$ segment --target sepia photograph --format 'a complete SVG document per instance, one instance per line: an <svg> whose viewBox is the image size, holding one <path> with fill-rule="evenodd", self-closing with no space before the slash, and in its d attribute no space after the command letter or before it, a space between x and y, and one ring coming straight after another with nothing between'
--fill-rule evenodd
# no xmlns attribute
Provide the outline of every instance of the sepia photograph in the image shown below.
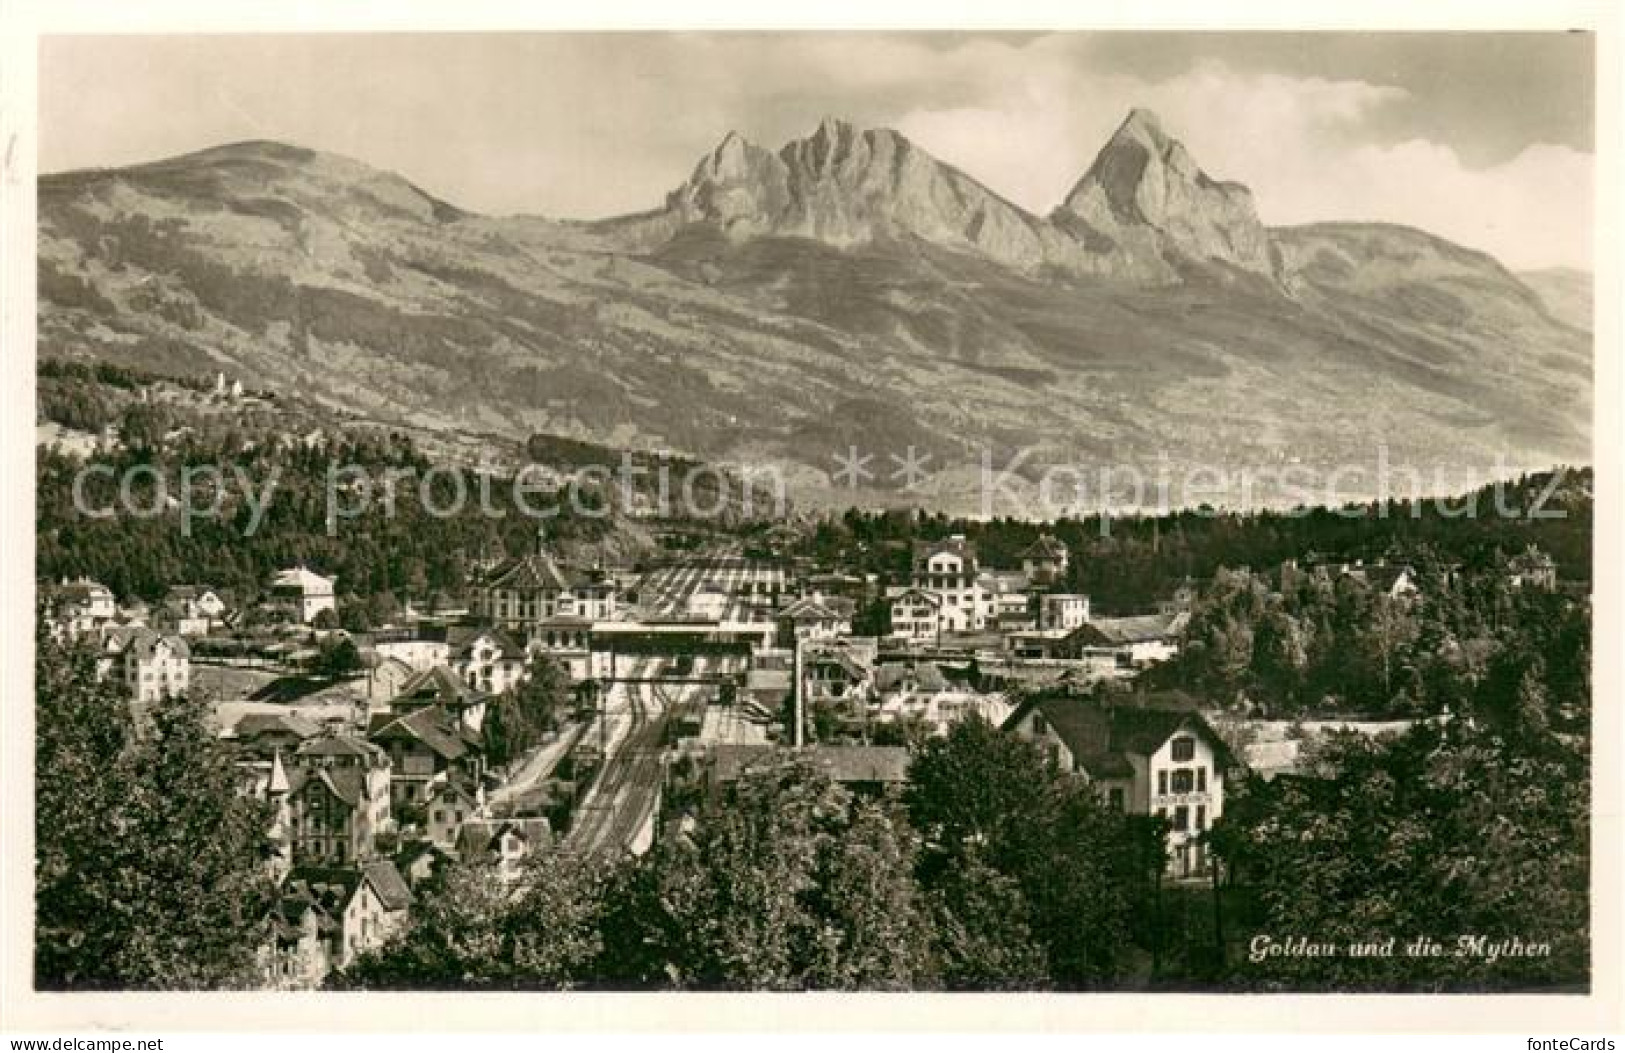
<svg viewBox="0 0 1625 1053"><path fill-rule="evenodd" d="M8 701L7 814L17 984L71 1021L78 996L210 992L172 1005L177 1027L226 992L278 1000L498 994L509 1007L538 994L884 993L970 1008L970 994L1045 1000L1132 996L1143 1012L1178 996L1534 996L1522 1031L1541 1034L1542 1006L1617 998L1617 888L1599 904L1598 873L1617 878L1618 802L1595 797L1598 766L1617 792L1618 683L1600 680L1593 608L1619 540L1594 527L1606 463L1597 319L1616 307L1599 273L1603 75L1595 29L1356 30L1301 29L718 29L40 33L33 48L34 169L6 173L33 221L14 264L36 299L6 323L19 433L15 559L33 563L8 600L33 690Z"/></svg>

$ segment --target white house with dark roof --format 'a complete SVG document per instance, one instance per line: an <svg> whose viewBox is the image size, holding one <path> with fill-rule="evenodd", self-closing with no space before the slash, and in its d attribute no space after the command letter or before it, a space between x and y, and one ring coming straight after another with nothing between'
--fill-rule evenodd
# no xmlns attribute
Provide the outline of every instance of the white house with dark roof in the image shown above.
<svg viewBox="0 0 1625 1053"><path fill-rule="evenodd" d="M277 918L284 921L309 909L317 910L316 928L325 936L327 963L331 968L342 969L362 954L381 945L406 925L413 900L411 891L391 860L379 858L344 867L300 866L291 871L285 881ZM303 930L303 924L289 935Z"/></svg>
<svg viewBox="0 0 1625 1053"><path fill-rule="evenodd" d="M1124 670L1135 670L1173 657L1177 653L1190 616L1184 610L1159 613L1110 618L1093 618L1056 640L1046 657L1078 659L1099 659L1111 656Z"/></svg>
<svg viewBox="0 0 1625 1053"><path fill-rule="evenodd" d="M1205 836L1224 811L1226 772L1237 766L1229 747L1187 699L1156 705L1105 704L1067 692L1046 692L1027 697L1010 715L1002 727L1042 745L1060 769L1084 775L1110 805L1132 814L1163 816L1168 822L1169 873L1176 878L1193 877L1207 871Z"/></svg>
<svg viewBox="0 0 1625 1053"><path fill-rule="evenodd" d="M795 640L824 640L850 635L852 631L853 603L845 598L823 596L816 594L792 600L775 614L780 644L787 646Z"/></svg>
<svg viewBox="0 0 1625 1053"><path fill-rule="evenodd" d="M529 657L525 649L505 629L454 629L449 639L451 645L450 666L465 683L488 695L500 694L509 690L521 682L527 674Z"/></svg>
<svg viewBox="0 0 1625 1053"><path fill-rule="evenodd" d="M613 577L607 573L561 568L548 554L536 553L508 561L494 569L475 590L474 612L480 617L496 626L528 635L543 622L559 617L577 617L592 620L606 620L614 616L617 591Z"/></svg>
<svg viewBox="0 0 1625 1053"><path fill-rule="evenodd" d="M329 731L303 742L287 760L289 821L289 839L295 864L345 865L376 856L376 837L392 827L390 758L383 749L359 737Z"/></svg>
<svg viewBox="0 0 1625 1053"><path fill-rule="evenodd" d="M167 697L181 697L190 690L190 648L180 636L165 636L141 626L117 626L104 629L98 669L103 676L115 676L136 702L154 702Z"/></svg>
<svg viewBox="0 0 1625 1053"><path fill-rule="evenodd" d="M483 862L494 866L500 879L512 882L521 875L525 859L534 853L545 849L554 842L548 819L539 817L476 818L462 824L456 839L456 853L463 862Z"/></svg>
<svg viewBox="0 0 1625 1053"><path fill-rule="evenodd" d="M971 632L983 630L996 614L996 593L980 570L976 549L963 535L953 535L940 541L915 543L910 587L932 595L938 602L937 618L941 632Z"/></svg>
<svg viewBox="0 0 1625 1053"><path fill-rule="evenodd" d="M71 581L66 581L48 590L48 602L55 627L59 634L69 639L77 639L92 633L114 621L118 613L116 598L108 587L89 578L82 577Z"/></svg>
<svg viewBox="0 0 1625 1053"><path fill-rule="evenodd" d="M304 624L310 624L323 611L336 611L335 579L320 575L302 564L279 571L270 581L267 606L284 612L292 619Z"/></svg>
<svg viewBox="0 0 1625 1053"><path fill-rule="evenodd" d="M1022 571L1033 582L1052 582L1064 577L1069 565L1069 552L1064 543L1048 533L1043 533L1021 553Z"/></svg>
<svg viewBox="0 0 1625 1053"><path fill-rule="evenodd" d="M484 772L483 749L477 735L459 721L455 715L440 705L434 704L371 717L368 741L387 752L390 762L390 794L394 805L421 804L428 801L433 783L449 779L477 786Z"/></svg>
<svg viewBox="0 0 1625 1053"><path fill-rule="evenodd" d="M890 636L914 642L931 642L938 639L942 630L940 614L942 603L938 596L926 590L912 587L903 590L890 598Z"/></svg>
<svg viewBox="0 0 1625 1053"><path fill-rule="evenodd" d="M185 636L203 636L223 619L227 611L227 604L214 590L196 585L175 585L168 590L161 605L159 615L160 620L177 634Z"/></svg>

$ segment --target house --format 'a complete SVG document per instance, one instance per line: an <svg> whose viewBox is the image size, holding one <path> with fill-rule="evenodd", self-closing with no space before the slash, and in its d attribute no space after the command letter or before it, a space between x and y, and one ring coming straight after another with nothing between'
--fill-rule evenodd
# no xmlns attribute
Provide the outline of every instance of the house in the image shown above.
<svg viewBox="0 0 1625 1053"><path fill-rule="evenodd" d="M910 587L933 595L939 602L938 617L940 631L945 633L981 631L994 615L994 593L987 585L980 574L976 550L962 535L953 535L940 541L917 543L914 550Z"/></svg>
<svg viewBox="0 0 1625 1053"><path fill-rule="evenodd" d="M1507 565L1508 581L1512 588L1555 593L1558 583L1557 565L1551 557L1532 543L1522 552L1509 559Z"/></svg>
<svg viewBox="0 0 1625 1053"><path fill-rule="evenodd" d="M542 621L533 629L526 647L529 653L545 655L562 667L575 682L592 677L592 623L590 619L572 616L562 616Z"/></svg>
<svg viewBox="0 0 1625 1053"><path fill-rule="evenodd" d="M373 715L369 723L368 741L388 755L390 763L390 793L392 806L426 805L430 798L431 782L448 779L478 784L484 772L483 751L479 738L451 712L437 703Z"/></svg>
<svg viewBox="0 0 1625 1053"><path fill-rule="evenodd" d="M250 755L268 758L280 753L292 753L304 742L320 734L322 729L315 723L293 713L261 713L245 713L230 729L229 738L240 752Z"/></svg>
<svg viewBox="0 0 1625 1053"><path fill-rule="evenodd" d="M294 864L346 865L371 858L376 854L376 836L392 827L390 762L388 754L374 743L330 729L304 742L294 751L288 765L289 838Z"/></svg>
<svg viewBox="0 0 1625 1053"><path fill-rule="evenodd" d="M836 597L825 598L817 593L791 601L774 616L778 629L779 644L789 646L796 640L826 640L851 634L854 605L847 599Z"/></svg>
<svg viewBox="0 0 1625 1053"><path fill-rule="evenodd" d="M454 630L450 638L451 648L450 666L467 685L486 695L500 694L509 691L526 677L529 663L527 652L507 631L500 629L474 629L470 630Z"/></svg>
<svg viewBox="0 0 1625 1053"><path fill-rule="evenodd" d="M464 824L457 835L456 854L464 863L484 861L494 866L503 881L515 881L522 873L525 859L535 852L545 849L553 842L551 827L547 819L539 816L497 819L476 819Z"/></svg>
<svg viewBox="0 0 1625 1053"><path fill-rule="evenodd" d="M1171 658L1178 653L1180 639L1189 621L1189 614L1176 612L1093 619L1067 634L1055 648L1053 657L1079 659L1111 655L1123 669L1136 669Z"/></svg>
<svg viewBox="0 0 1625 1053"><path fill-rule="evenodd" d="M1395 600L1415 597L1418 592L1414 570L1409 565L1380 563L1365 567L1363 577L1369 587L1374 591Z"/></svg>
<svg viewBox="0 0 1625 1053"><path fill-rule="evenodd" d="M332 968L331 949L340 942L339 920L323 908L306 882L280 892L268 919L269 936L259 951L258 962L265 987L280 990L313 990L319 987Z"/></svg>
<svg viewBox="0 0 1625 1053"><path fill-rule="evenodd" d="M1049 593L1039 595L1038 600L1039 615L1038 628L1070 631L1078 628L1091 619L1090 600L1088 595L1064 593Z"/></svg>
<svg viewBox="0 0 1625 1053"><path fill-rule="evenodd" d="M116 676L136 702L153 702L166 697L180 697L188 692L190 685L190 647L180 636L164 636L143 627L120 627L104 629L102 655L97 666L103 676Z"/></svg>
<svg viewBox="0 0 1625 1053"><path fill-rule="evenodd" d="M159 618L162 623L174 632L184 636L203 636L223 620L228 607L218 594L210 589L193 585L176 585L169 589L162 603Z"/></svg>
<svg viewBox="0 0 1625 1053"><path fill-rule="evenodd" d="M413 898L409 887L390 859L373 859L360 864L341 867L299 866L289 873L283 887L283 903L303 901L329 919L327 953L329 966L342 970L358 956L377 947L406 924Z"/></svg>
<svg viewBox="0 0 1625 1053"><path fill-rule="evenodd" d="M563 570L549 555L537 553L503 563L493 570L476 589L474 608L476 615L496 626L527 635L545 621L559 617L578 617L590 620L607 620L614 616L617 589L612 576L600 570L587 571Z"/></svg>
<svg viewBox="0 0 1625 1053"><path fill-rule="evenodd" d="M1021 553L1022 570L1031 582L1044 584L1056 582L1064 577L1069 565L1069 551L1063 543L1048 533L1043 533Z"/></svg>
<svg viewBox="0 0 1625 1053"><path fill-rule="evenodd" d="M803 644L801 659L801 673L807 703L855 701L866 701L872 687L872 651L840 640Z"/></svg>
<svg viewBox="0 0 1625 1053"><path fill-rule="evenodd" d="M113 621L117 615L116 600L111 590L97 581L82 577L72 581L65 580L49 592L49 603L57 630L67 639L77 639L92 633Z"/></svg>
<svg viewBox="0 0 1625 1053"><path fill-rule="evenodd" d="M917 588L907 588L891 598L890 618L891 636L915 642L933 642L939 639L941 628L941 601L936 594Z"/></svg>
<svg viewBox="0 0 1625 1053"><path fill-rule="evenodd" d="M291 620L310 625L322 611L336 611L335 579L322 576L302 565L281 570L270 582L266 607L284 614Z"/></svg>
<svg viewBox="0 0 1625 1053"><path fill-rule="evenodd" d="M448 666L437 666L413 675L401 686L400 692L387 702L387 710L396 714L431 706L438 706L454 716L465 733L477 736L483 727L483 718L491 697L485 692L470 685Z"/></svg>
<svg viewBox="0 0 1625 1053"><path fill-rule="evenodd" d="M376 661L369 663L367 669L365 694L369 704L387 705L390 700L398 697L406 686L419 672L397 657L378 657Z"/></svg>
<svg viewBox="0 0 1625 1053"><path fill-rule="evenodd" d="M425 830L431 843L443 849L453 850L457 843L458 833L465 823L484 816L483 795L458 778L447 777L430 782L424 809L426 815Z"/></svg>
<svg viewBox="0 0 1625 1053"><path fill-rule="evenodd" d="M404 842L394 858L396 869L414 892L426 884L433 881L455 860L447 850L427 840L415 839Z"/></svg>
<svg viewBox="0 0 1625 1053"><path fill-rule="evenodd" d="M1205 835L1224 812L1226 773L1237 765L1227 745L1188 700L1174 699L1161 706L1104 703L1065 692L1044 692L1026 698L1011 714L1002 727L1043 746L1060 769L1084 775L1111 806L1136 815L1156 815L1169 820L1168 871L1175 878L1195 877L1208 869Z"/></svg>

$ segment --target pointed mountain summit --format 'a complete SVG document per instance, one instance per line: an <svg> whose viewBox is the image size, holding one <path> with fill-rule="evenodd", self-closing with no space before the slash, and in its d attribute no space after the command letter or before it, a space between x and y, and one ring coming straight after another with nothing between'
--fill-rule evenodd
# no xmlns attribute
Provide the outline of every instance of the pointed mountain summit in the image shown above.
<svg viewBox="0 0 1625 1053"><path fill-rule="evenodd" d="M757 236L804 237L842 248L879 240L911 238L960 251L971 251L1025 272L1064 258L1075 251L1048 223L1007 201L962 172L932 156L891 129L861 129L843 120L826 117L810 135L789 142L775 155L731 133L696 166L688 181L668 196L667 209L683 223L716 224L734 238Z"/></svg>
<svg viewBox="0 0 1625 1053"><path fill-rule="evenodd" d="M1050 267L1077 274L1142 284L1172 284L1187 265L1218 263L1273 277L1277 270L1269 239L1244 186L1210 180L1181 143L1166 135L1154 113L1133 110L1059 209L1048 220L1029 213L891 129L861 129L846 121L825 117L811 134L787 143L775 154L731 132L699 162L688 181L669 195L661 229L670 230L693 224L714 225L735 240L764 236L811 238L840 249L876 241L912 239L953 250L971 252L1028 274Z"/></svg>
<svg viewBox="0 0 1625 1053"><path fill-rule="evenodd" d="M1202 262L1216 261L1272 277L1278 269L1265 226L1259 221L1249 189L1238 183L1216 181L1203 172L1184 145L1167 134L1155 114L1145 109L1133 109L1053 216L1056 222L1085 240L1102 239L1141 251L1156 250L1166 257Z"/></svg>

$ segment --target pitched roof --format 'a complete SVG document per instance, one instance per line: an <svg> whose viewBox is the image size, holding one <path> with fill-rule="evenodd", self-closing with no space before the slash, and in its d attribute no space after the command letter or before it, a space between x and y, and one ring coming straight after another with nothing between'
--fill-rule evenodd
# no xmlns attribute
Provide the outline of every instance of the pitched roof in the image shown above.
<svg viewBox="0 0 1625 1053"><path fill-rule="evenodd" d="M537 553L513 559L497 567L486 580L487 587L519 590L564 591L572 588L579 575L567 575L549 555Z"/></svg>
<svg viewBox="0 0 1625 1053"><path fill-rule="evenodd" d="M449 761L460 759L469 752L467 744L457 730L458 722L448 711L436 704L416 709L402 715L378 714L373 718L375 726L369 730L368 738L374 742L408 739L420 742L436 754Z"/></svg>
<svg viewBox="0 0 1625 1053"><path fill-rule="evenodd" d="M514 832L532 846L544 845L551 841L551 825L545 817L518 817L502 819L476 819L466 822L459 828L456 846L458 852L465 860L491 850L498 838L509 832Z"/></svg>
<svg viewBox="0 0 1625 1053"><path fill-rule="evenodd" d="M362 883L362 871L354 867L326 867L303 865L291 869L283 884L284 900L314 904L332 916L340 915Z"/></svg>
<svg viewBox="0 0 1625 1053"><path fill-rule="evenodd" d="M483 628L455 627L447 633L447 641L456 657L461 658L472 657L476 645L483 639L489 640L496 648L500 658L524 660L528 657L525 649L505 630L498 628Z"/></svg>
<svg viewBox="0 0 1625 1053"><path fill-rule="evenodd" d="M947 682L939 667L933 663L909 662L883 662L875 669L875 688L882 693L896 690L911 683L918 689L933 692L947 689Z"/></svg>
<svg viewBox="0 0 1625 1053"><path fill-rule="evenodd" d="M1412 568L1402 564L1382 564L1366 567L1366 581L1371 587L1381 592L1391 592L1402 579L1414 579Z"/></svg>
<svg viewBox="0 0 1625 1053"><path fill-rule="evenodd" d="M55 588L56 596L69 601L88 601L92 599L110 599L114 596L108 587L94 580L82 577L73 581L63 583Z"/></svg>
<svg viewBox="0 0 1625 1053"><path fill-rule="evenodd" d="M960 536L952 536L934 541L916 540L913 545L913 557L916 564L928 561L931 557L940 553L950 553L960 557L969 563L976 563L976 547Z"/></svg>
<svg viewBox="0 0 1625 1053"><path fill-rule="evenodd" d="M839 605L832 599L821 597L804 597L791 602L779 611L778 617L782 619L805 620L841 620L850 617L850 611L845 603Z"/></svg>
<svg viewBox="0 0 1625 1053"><path fill-rule="evenodd" d="M289 778L289 793L299 793L307 786L315 783L323 787L340 801L351 807L357 807L365 796L365 775L360 769L321 767L313 769L299 768Z"/></svg>
<svg viewBox="0 0 1625 1053"><path fill-rule="evenodd" d="M1170 612L1113 618L1096 618L1073 631L1073 636L1086 642L1096 641L1118 646L1166 639L1182 631L1190 619L1187 612Z"/></svg>
<svg viewBox="0 0 1625 1053"><path fill-rule="evenodd" d="M303 593L328 594L332 593L335 579L322 576L312 571L303 565L299 565L279 571L272 579L271 584L272 589L297 589Z"/></svg>
<svg viewBox="0 0 1625 1053"><path fill-rule="evenodd" d="M173 657L190 658L190 648L183 638L178 636L162 636L150 631L138 631L125 648L126 653L132 654L139 659L154 658L159 645L166 645Z"/></svg>
<svg viewBox="0 0 1625 1053"><path fill-rule="evenodd" d="M411 891L393 861L386 859L375 859L364 864L363 871L366 879L372 886L380 901L386 910L395 911L407 909L413 901Z"/></svg>
<svg viewBox="0 0 1625 1053"><path fill-rule="evenodd" d="M1182 728L1190 728L1207 739L1224 767L1234 763L1234 758L1224 741L1195 709L1169 704L1153 706L1123 705L1107 706L1066 693L1041 693L1028 698L1007 717L1005 728L1012 728L1036 708L1087 773L1096 778L1126 777L1134 774L1128 756L1150 757Z"/></svg>
<svg viewBox="0 0 1625 1053"><path fill-rule="evenodd" d="M346 734L323 734L303 742L296 751L296 756L301 758L316 757L362 757L377 759L383 757L383 751L363 738Z"/></svg>
<svg viewBox="0 0 1625 1053"><path fill-rule="evenodd" d="M1066 559L1069 553L1065 545L1053 536L1047 533L1041 535L1021 553L1022 558L1043 559Z"/></svg>
<svg viewBox="0 0 1625 1053"><path fill-rule="evenodd" d="M438 704L458 708L475 704L485 699L485 694L466 684L447 666L437 665L416 674L404 683L397 694L390 702L392 706L399 703Z"/></svg>
<svg viewBox="0 0 1625 1053"><path fill-rule="evenodd" d="M834 646L809 647L803 659L804 665L810 666L816 664L836 664L850 677L855 680L860 680L869 675L870 663L847 648L838 645Z"/></svg>
<svg viewBox="0 0 1625 1053"><path fill-rule="evenodd" d="M293 713L248 713L239 718L231 731L236 739L250 739L272 733L285 732L301 739L308 739L318 735L321 729L313 722Z"/></svg>

